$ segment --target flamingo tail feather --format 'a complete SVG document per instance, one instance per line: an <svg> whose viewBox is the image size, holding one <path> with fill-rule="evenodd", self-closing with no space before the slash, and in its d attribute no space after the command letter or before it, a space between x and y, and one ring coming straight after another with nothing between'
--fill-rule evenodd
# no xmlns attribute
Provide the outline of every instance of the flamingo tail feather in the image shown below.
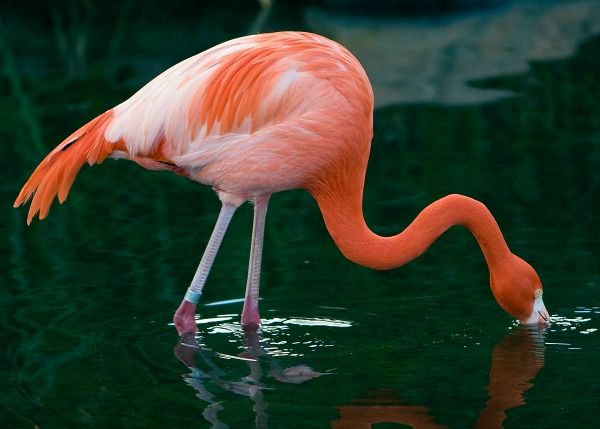
<svg viewBox="0 0 600 429"><path fill-rule="evenodd" d="M102 162L115 150L119 149L119 145L104 139L105 131L113 116L112 110L108 110L83 126L64 140L44 158L31 175L21 190L12 206L17 207L32 199L27 218L27 224L30 224L34 216L39 213L39 219L44 219L47 215L53 200L57 196L60 203L64 202L75 179L81 168L86 162L90 165L98 164Z"/></svg>

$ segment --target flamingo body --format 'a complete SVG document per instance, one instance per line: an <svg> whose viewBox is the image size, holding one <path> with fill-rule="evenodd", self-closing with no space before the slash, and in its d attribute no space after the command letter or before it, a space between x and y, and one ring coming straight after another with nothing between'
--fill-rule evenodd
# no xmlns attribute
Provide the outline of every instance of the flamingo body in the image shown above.
<svg viewBox="0 0 600 429"><path fill-rule="evenodd" d="M247 197L303 187L332 161L340 158L340 152L359 149L366 159L369 152L369 139L343 139L344 129L356 130L356 121L361 121L361 128L371 128L373 97L367 77L361 66L347 50L334 42L313 34L286 32L245 37L224 43L179 63L163 73L122 104L113 109L114 117L105 133L105 138L112 142L124 141L126 148L124 157L152 159L158 154L192 179L228 193ZM346 148L349 142L362 143L361 147Z"/></svg>
<svg viewBox="0 0 600 429"><path fill-rule="evenodd" d="M276 192L297 188L307 189L318 202L330 234L344 255L354 262L377 269L395 268L417 257L448 228L459 223L473 231L490 267L492 290L501 307L523 322L532 323L548 316L541 298L541 283L532 267L510 252L494 219L483 204L464 196L452 195L437 201L426 208L405 231L393 237L381 237L369 231L362 214L362 194L372 135L373 94L366 72L349 51L337 43L315 34L295 32L282 32L243 37L226 42L174 65L150 82L126 101L92 120L59 144L38 166L17 197L15 207L33 197L28 216L28 224L38 212L41 220L45 217L55 196L63 203L78 171L84 163L98 164L108 157L129 159L148 169L172 171L214 188L223 202L222 210L202 260L186 296L174 317L179 333L195 329L193 312L232 214L247 199L256 202L248 280L242 323L259 325L258 290L264 226L269 196Z"/></svg>

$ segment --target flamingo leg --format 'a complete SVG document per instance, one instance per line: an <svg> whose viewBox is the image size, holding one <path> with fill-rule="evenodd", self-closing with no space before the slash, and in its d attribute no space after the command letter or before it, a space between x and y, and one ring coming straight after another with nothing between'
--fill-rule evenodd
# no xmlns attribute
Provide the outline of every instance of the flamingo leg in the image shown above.
<svg viewBox="0 0 600 429"><path fill-rule="evenodd" d="M259 287L265 222L270 194L258 196L254 198L254 214L252 238L248 273L244 304L243 308L241 321L242 325L252 327L257 327L261 324L258 309Z"/></svg>
<svg viewBox="0 0 600 429"><path fill-rule="evenodd" d="M182 301L173 318L177 330L180 335L189 332L196 332L196 327L194 317L196 306L221 243L232 217L236 210L237 206L225 203L223 203L216 223L202 258L191 283Z"/></svg>

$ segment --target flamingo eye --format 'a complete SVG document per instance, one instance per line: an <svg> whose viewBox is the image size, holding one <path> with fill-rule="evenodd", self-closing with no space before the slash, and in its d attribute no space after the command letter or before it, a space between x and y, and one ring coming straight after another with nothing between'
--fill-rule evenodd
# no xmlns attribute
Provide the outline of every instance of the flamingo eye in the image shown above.
<svg viewBox="0 0 600 429"><path fill-rule="evenodd" d="M535 298L538 298L542 297L543 293L543 290L541 289L536 289L534 294Z"/></svg>

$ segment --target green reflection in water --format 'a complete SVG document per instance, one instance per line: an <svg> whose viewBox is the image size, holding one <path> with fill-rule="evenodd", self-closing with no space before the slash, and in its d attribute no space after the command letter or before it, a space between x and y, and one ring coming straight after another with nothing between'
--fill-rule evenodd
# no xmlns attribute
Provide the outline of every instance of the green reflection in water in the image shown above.
<svg viewBox="0 0 600 429"><path fill-rule="evenodd" d="M8 18L2 37L5 70L0 80L0 130L3 177L0 186L2 220L0 250L3 256L0 329L0 419L5 427L137 427L210 426L202 415L205 405L186 381L190 371L172 355L176 332L167 324L195 269L217 215L219 205L211 190L171 175L148 172L130 163L109 161L95 169L84 168L66 205L54 207L48 220L25 227L25 212L9 208L21 184L44 152L79 125L118 102L167 65L247 29L256 16L256 8L238 11L245 19L231 20L225 11L197 23L194 38L182 28L170 33L160 21L154 33L123 29L133 18L132 2L119 8L117 28L107 29L93 19L95 11L73 6L66 15L50 15L51 36L46 38L34 18L21 24ZM465 193L485 202L497 218L512 249L536 266L546 287L545 302L557 322L546 335L546 364L525 395L527 406L509 410L507 427L576 427L598 418L595 362L600 356L598 333L598 195L600 100L600 38L585 41L572 59L533 64L530 73L475 82L479 86L517 91L521 96L479 106L408 105L387 107L376 111L374 141L365 194L365 215L375 231L384 234L398 233L426 204L450 192ZM350 264L341 256L329 238L314 202L304 192L295 191L274 196L267 224L261 308L265 318L279 321L270 332L265 326L268 352L259 358L266 388L262 393L271 427L292 427L289 416L304 415L303 427L326 427L340 418L340 407L363 401L423 408L438 424L454 427L472 426L486 405L493 350L506 334L511 320L496 306L488 290L485 263L472 237L464 230L452 229L419 260L392 272L376 272ZM246 206L234 219L206 289L205 302L240 298L244 291L252 212ZM237 322L241 304L201 308L203 318L231 317L230 332L203 331L203 349L229 380L240 382L248 375L248 364L219 356L237 356L245 347ZM218 418L231 427L247 427L255 418L253 400L208 382L205 389L222 408ZM300 385L283 382L265 369L275 364L284 369L306 365L324 375ZM281 322L286 321L347 321L347 327ZM109 48L98 45L102 35Z"/></svg>

